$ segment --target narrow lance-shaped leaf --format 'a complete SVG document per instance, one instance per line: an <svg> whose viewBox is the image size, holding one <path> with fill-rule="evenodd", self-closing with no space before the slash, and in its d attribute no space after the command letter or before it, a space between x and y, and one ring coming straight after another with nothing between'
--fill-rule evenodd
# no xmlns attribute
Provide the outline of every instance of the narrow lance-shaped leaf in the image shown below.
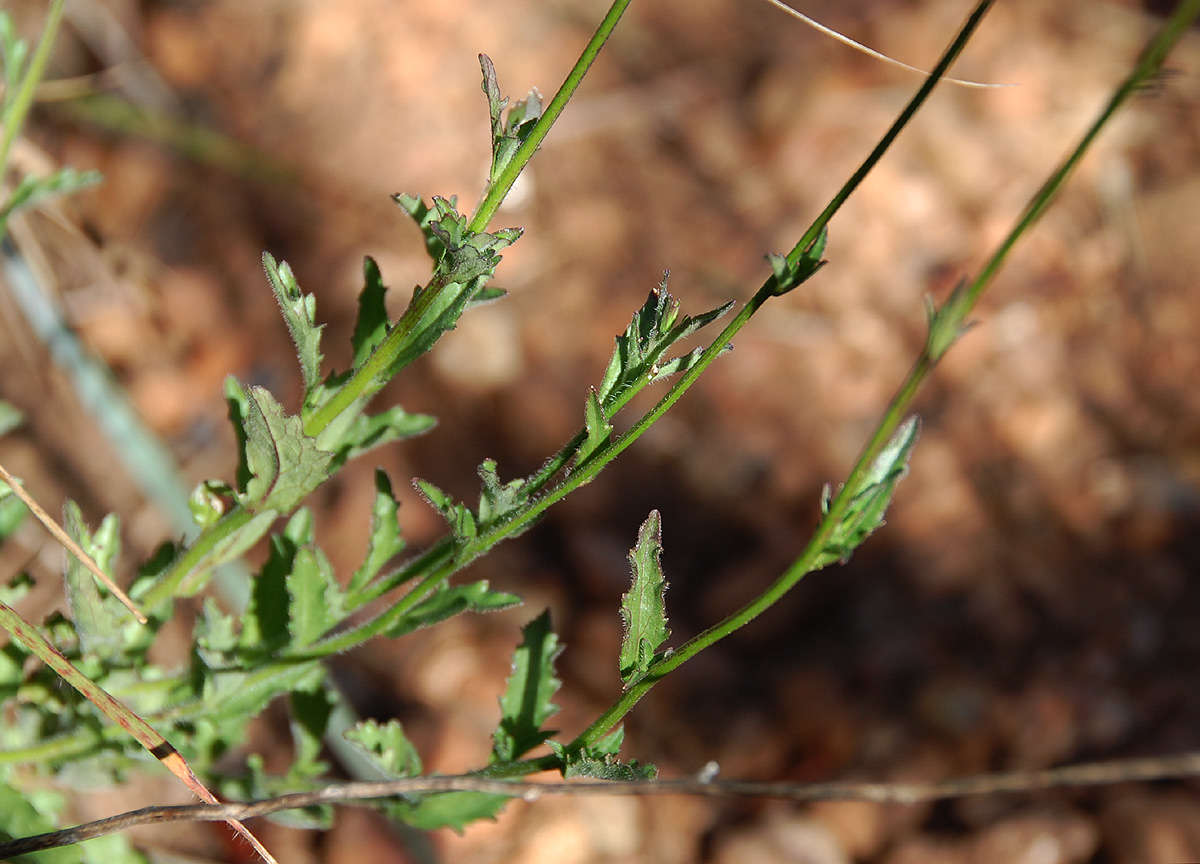
<svg viewBox="0 0 1200 864"><path fill-rule="evenodd" d="M306 391L310 390L320 382L320 368L323 357L320 351L321 330L325 326L316 324L315 317L316 300L314 295L303 293L289 265L285 262L278 262L268 253L264 252L262 258L263 265L293 341L295 345Z"/></svg>
<svg viewBox="0 0 1200 864"><path fill-rule="evenodd" d="M358 311L352 339L354 369L361 366L387 334L389 329L389 323L385 303L386 287L383 282L379 267L373 258L368 256L363 259L364 285L358 299Z"/></svg>
<svg viewBox="0 0 1200 864"><path fill-rule="evenodd" d="M586 462L591 455L608 442L613 428L606 415L598 394L596 390L591 388L585 406L585 423L587 438L581 445L576 455L573 467L577 468Z"/></svg>
<svg viewBox="0 0 1200 864"><path fill-rule="evenodd" d="M383 635L396 638L423 627L430 626L462 612L488 612L506 609L521 603L521 598L516 595L490 590L487 580L449 588L445 583L430 596L416 605Z"/></svg>
<svg viewBox="0 0 1200 864"><path fill-rule="evenodd" d="M548 609L524 627L522 641L514 652L511 671L504 693L500 698L501 720L495 734L491 762L513 761L546 740L555 732L541 729L542 724L559 709L550 700L562 684L554 673L554 661L562 650L556 635L551 629Z"/></svg>
<svg viewBox="0 0 1200 864"><path fill-rule="evenodd" d="M360 590L372 581L387 563L405 548L405 542L400 533L397 515L399 505L395 498L390 481L386 473L380 469L376 469L375 476L376 493L372 516L367 552L362 564L351 577L348 591L353 592Z"/></svg>
<svg viewBox="0 0 1200 864"><path fill-rule="evenodd" d="M624 636L619 655L619 670L626 687L630 686L642 677L649 669L659 648L669 637L664 599L667 586L661 568L661 519L658 510L652 510L640 528L637 543L628 556L632 570L632 588L622 598L621 615L624 626Z"/></svg>
<svg viewBox="0 0 1200 864"><path fill-rule="evenodd" d="M108 659L119 653L123 644L122 623L118 609L101 592L92 573L73 555L68 555L65 577L68 597L73 619L83 651ZM111 574L112 564L119 554L120 544L119 522L114 514L108 514L94 535L86 529L78 504L68 499L64 507L64 522L67 533L92 559L105 572Z"/></svg>
<svg viewBox="0 0 1200 864"><path fill-rule="evenodd" d="M289 598L289 630L292 648L301 648L311 644L340 621L344 611L344 597L329 561L321 551L311 546L305 546L297 550L291 571L286 579Z"/></svg>
<svg viewBox="0 0 1200 864"><path fill-rule="evenodd" d="M903 423L880 452L850 500L848 507L831 534L825 548L817 559L815 567L823 567L836 561L845 562L870 534L883 525L883 518L899 481L907 473L909 460L919 432L919 419L914 415ZM827 486L822 495L822 514L828 514L831 503L831 491Z"/></svg>

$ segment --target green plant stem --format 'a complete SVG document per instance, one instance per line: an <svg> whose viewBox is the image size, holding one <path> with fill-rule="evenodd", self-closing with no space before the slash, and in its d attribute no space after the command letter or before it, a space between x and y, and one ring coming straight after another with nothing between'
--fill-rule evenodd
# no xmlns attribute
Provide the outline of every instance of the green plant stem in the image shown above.
<svg viewBox="0 0 1200 864"><path fill-rule="evenodd" d="M480 232L486 228L521 172L531 159L553 124L566 106L632 0L615 0L564 81L530 133L496 180L488 189L469 225L469 231Z"/></svg>
<svg viewBox="0 0 1200 864"><path fill-rule="evenodd" d="M821 523L800 556L764 593L731 615L695 637L651 667L645 678L626 691L621 698L566 747L571 753L595 743L627 714L655 683L693 657L751 621L783 597L802 578L810 572L878 454L908 412L915 395L937 361L927 346L893 397L883 417ZM1043 213L1102 128L1131 93L1159 69L1171 49L1200 12L1200 0L1185 0L1141 55L1139 62L1119 87L1094 122L1060 166L1039 189L1013 227L974 280L947 303L955 324L959 329L1017 241Z"/></svg>
<svg viewBox="0 0 1200 864"><path fill-rule="evenodd" d="M839 190L805 232L787 256L789 261L794 264L814 245L832 218L885 153L956 60L995 0L983 0L976 5L957 35L916 93L859 167Z"/></svg>
<svg viewBox="0 0 1200 864"><path fill-rule="evenodd" d="M0 141L0 177L7 167L10 150L23 125L26 116L33 102L36 88L42 77L54 44L64 8L64 0L52 0L39 43L23 77L16 95L4 116L3 137Z"/></svg>
<svg viewBox="0 0 1200 864"><path fill-rule="evenodd" d="M200 533L196 538L172 563L169 569L143 591L133 590L135 597L141 601L149 614L154 616L159 606L173 599L183 580L209 556L220 543L232 537L252 520L257 515L239 505L234 507L223 517Z"/></svg>

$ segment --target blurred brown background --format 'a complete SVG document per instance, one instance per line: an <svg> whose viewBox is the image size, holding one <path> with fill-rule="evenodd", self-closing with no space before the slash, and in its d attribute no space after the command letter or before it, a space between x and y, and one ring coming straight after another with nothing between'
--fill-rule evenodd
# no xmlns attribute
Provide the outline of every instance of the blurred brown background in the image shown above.
<svg viewBox="0 0 1200 864"><path fill-rule="evenodd" d="M1200 40L1193 31L1172 57L1170 74L1136 99L1100 140L1056 206L1016 251L963 338L919 399L924 434L884 529L846 566L814 575L761 620L683 668L643 702L628 722L625 753L678 777L716 759L724 776L759 779L932 778L1197 748L1200 588L1200 339L1196 275L1200 270ZM294 406L300 384L289 341L258 264L263 248L288 261L318 303L328 363L345 367L363 254L378 258L397 310L428 267L416 230L387 197L397 190L476 201L487 166L487 120L475 54L492 56L506 94L552 93L606 7L587 0L260 2L74 0L51 74L67 87L118 95L156 121L140 124L54 90L33 117L17 166L63 163L104 172L104 185L17 225L14 235L85 344L113 368L143 418L169 446L187 483L233 473L234 452L219 388L226 373L269 386ZM612 469L470 572L527 598L525 608L450 624L338 658L337 674L363 716L402 719L433 771L458 771L483 764L517 628L547 605L566 644L556 726L571 736L617 695L618 604L628 577L624 556L649 508L662 510L671 625L680 642L758 592L793 558L815 522L820 485L841 477L924 339L923 301L975 270L1132 61L1159 19L1132 2L1009 0L992 11L956 74L1018 86L994 91L943 87L833 223L826 270L800 290L768 306L688 397ZM477 494L476 464L494 456L505 478L530 472L580 425L587 386L598 381L616 334L666 268L687 312L750 296L765 275L764 252L786 251L919 85L918 78L854 53L754 0L639 0L495 224L527 229L498 272L509 298L476 311L380 397L441 418L432 435L365 456L315 495L319 539L341 573L358 565L378 464L407 496L400 518L411 544L429 543L442 525L405 483L418 474L463 497ZM603 799L512 804L498 821L419 843L363 811L344 811L327 837L264 825L261 836L287 862L618 862L996 862L1129 864L1200 859L1200 786L1177 783L955 802L934 807ZM27 426L0 442L0 457L52 511L70 495L93 521L112 510L124 517L127 573L172 527L129 478L5 290L0 291L0 394L27 413ZM802 6L825 23L909 63L930 67L970 5L949 0L860 0ZM200 861L249 860L213 827L137 834L146 847ZM186 799L170 782L81 797L78 818ZM61 554L29 525L3 553L6 573L26 562L53 587ZM252 743L274 765L286 764L285 714L268 711ZM44 3L6 3L32 39Z"/></svg>

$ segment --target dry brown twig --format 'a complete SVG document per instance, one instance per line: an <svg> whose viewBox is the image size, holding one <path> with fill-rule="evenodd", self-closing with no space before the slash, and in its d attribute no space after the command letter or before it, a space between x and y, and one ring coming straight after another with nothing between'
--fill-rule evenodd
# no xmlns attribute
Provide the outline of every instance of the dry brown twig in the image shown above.
<svg viewBox="0 0 1200 864"><path fill-rule="evenodd" d="M1087 763L1051 769L977 775L930 783L878 783L866 782L776 783L713 779L717 767L712 763L696 778L659 781L615 782L611 781L541 782L515 782L470 775L417 777L391 781L333 784L315 791L296 793L248 803L147 807L62 830L0 843L0 859L69 845L146 824L180 821L205 821L248 820L284 810L434 792L467 791L507 795L531 802L548 795L682 795L712 797L769 797L801 802L848 800L907 805L959 797L1195 777L1200 776L1200 751L1177 755Z"/></svg>

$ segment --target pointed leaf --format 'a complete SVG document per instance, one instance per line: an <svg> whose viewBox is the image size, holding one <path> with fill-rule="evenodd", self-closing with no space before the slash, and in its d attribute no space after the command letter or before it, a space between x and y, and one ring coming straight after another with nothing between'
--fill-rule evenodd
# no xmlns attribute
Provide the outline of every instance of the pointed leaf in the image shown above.
<svg viewBox="0 0 1200 864"><path fill-rule="evenodd" d="M344 611L344 600L342 591L335 578L332 566L321 551L306 545L296 551L291 571L287 578L287 588L290 600L289 609L291 645L298 648L311 644L340 621Z"/></svg>
<svg viewBox="0 0 1200 864"><path fill-rule="evenodd" d="M362 564L351 578L348 590L352 592L359 590L371 582L388 562L404 550L405 542L400 532L397 515L399 505L394 496L389 478L382 469L376 469L375 476L376 495L372 513L371 530L368 540L367 554Z"/></svg>
<svg viewBox="0 0 1200 864"><path fill-rule="evenodd" d="M293 568L297 549L295 542L285 535L273 535L271 539L268 558L252 582L250 600L243 618L239 647L242 652L260 656L270 654L287 645L290 640L288 625L289 607L288 578Z"/></svg>
<svg viewBox="0 0 1200 864"><path fill-rule="evenodd" d="M501 721L494 735L492 762L502 762L515 760L549 738L554 732L541 729L542 724L560 709L549 701L562 684L554 675L554 661L563 650L551 628L548 609L524 627L522 641L514 652L511 671L504 694L500 697Z"/></svg>
<svg viewBox="0 0 1200 864"><path fill-rule="evenodd" d="M124 623L112 597L97 584L96 577L73 555L68 555L65 576L68 600L74 623L83 651L101 658L112 658L119 654L124 644L122 632ZM105 573L111 576L113 563L119 554L120 545L119 522L114 514L107 515L94 535L86 528L79 506L69 499L64 506L64 523L67 532Z"/></svg>
<svg viewBox="0 0 1200 864"><path fill-rule="evenodd" d="M666 619L664 597L667 586L661 568L661 527L660 514L654 509L640 527L637 543L628 556L632 569L632 588L622 598L621 615L624 626L624 636L619 656L619 670L626 687L632 685L648 671L654 660L655 653L670 635Z"/></svg>
<svg viewBox="0 0 1200 864"><path fill-rule="evenodd" d="M415 630L437 623L462 612L488 612L506 609L521 603L521 598L512 594L490 590L486 580L450 588L444 584L430 596L412 608L404 617L385 632L388 637L397 638Z"/></svg>
<svg viewBox="0 0 1200 864"><path fill-rule="evenodd" d="M383 283L379 267L373 258L368 256L363 259L364 286L358 300L358 311L352 341L354 354L353 365L357 370L387 334L389 330L389 322L385 304L386 287Z"/></svg>
<svg viewBox="0 0 1200 864"><path fill-rule="evenodd" d="M623 334L616 337L616 345L598 390L601 403L610 416L646 384L689 369L698 359L704 349L696 349L682 357L663 359L671 348L727 313L734 305L732 301L714 309L696 316L678 317L679 303L666 289L665 275L659 286L651 291L644 304L635 314Z"/></svg>
<svg viewBox="0 0 1200 864"><path fill-rule="evenodd" d="M426 433L436 426L436 418L427 414L410 413L397 405L377 414L357 413L345 426L338 439L338 443L331 448L336 454L334 463L339 465L357 457L375 448L395 441L407 439Z"/></svg>
<svg viewBox="0 0 1200 864"><path fill-rule="evenodd" d="M607 443L611 435L613 427L606 416L597 391L591 388L585 406L585 423L587 438L578 450L572 468L577 468L586 462L590 456Z"/></svg>
<svg viewBox="0 0 1200 864"><path fill-rule="evenodd" d="M311 294L303 294L290 267L286 262L278 262L268 253L264 252L262 258L263 265L293 341L296 348L306 391L310 390L320 382L320 369L323 357L319 349L321 334L324 325L317 325L315 319L316 297Z"/></svg>

